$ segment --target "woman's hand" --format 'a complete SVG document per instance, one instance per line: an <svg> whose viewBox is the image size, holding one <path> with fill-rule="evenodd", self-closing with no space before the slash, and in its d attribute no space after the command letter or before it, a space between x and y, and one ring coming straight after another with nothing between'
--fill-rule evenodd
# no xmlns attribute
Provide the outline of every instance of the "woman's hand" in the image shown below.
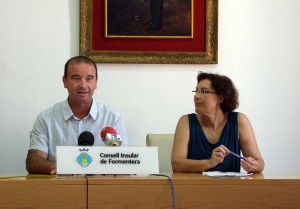
<svg viewBox="0 0 300 209"><path fill-rule="evenodd" d="M243 169L249 173L260 172L259 170L258 172L258 165L259 165L258 161L251 157L243 157L245 158L241 160L241 165L243 168Z"/></svg>
<svg viewBox="0 0 300 209"><path fill-rule="evenodd" d="M209 161L210 161L211 167L214 167L220 163L221 163L225 160L223 159L231 152L223 145L221 145L219 146L212 151L212 153L211 157Z"/></svg>

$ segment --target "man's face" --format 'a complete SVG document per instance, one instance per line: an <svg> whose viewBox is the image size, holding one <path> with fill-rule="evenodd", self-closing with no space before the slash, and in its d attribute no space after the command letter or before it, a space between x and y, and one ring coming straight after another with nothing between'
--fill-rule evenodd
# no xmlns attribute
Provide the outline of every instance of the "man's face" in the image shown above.
<svg viewBox="0 0 300 209"><path fill-rule="evenodd" d="M68 89L69 95L69 103L72 104L90 105L92 101L92 97L94 92L97 87L96 69L95 69L94 65L85 63L70 63L68 67L67 78L63 77L63 79L64 87Z"/></svg>

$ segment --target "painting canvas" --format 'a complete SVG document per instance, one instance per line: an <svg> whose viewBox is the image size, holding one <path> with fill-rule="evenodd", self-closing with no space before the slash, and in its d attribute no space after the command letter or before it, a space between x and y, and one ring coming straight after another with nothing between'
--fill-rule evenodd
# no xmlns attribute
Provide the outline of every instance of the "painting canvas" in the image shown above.
<svg viewBox="0 0 300 209"><path fill-rule="evenodd" d="M150 64L217 64L218 32L218 0L80 0L80 54L87 56L99 63L136 63L141 64L145 63ZM156 25L151 12L151 1L162 1L161 24Z"/></svg>
<svg viewBox="0 0 300 209"><path fill-rule="evenodd" d="M151 38L192 38L192 23L193 19L192 0L116 0L106 0L106 14L105 18L106 28L106 38L112 37Z"/></svg>

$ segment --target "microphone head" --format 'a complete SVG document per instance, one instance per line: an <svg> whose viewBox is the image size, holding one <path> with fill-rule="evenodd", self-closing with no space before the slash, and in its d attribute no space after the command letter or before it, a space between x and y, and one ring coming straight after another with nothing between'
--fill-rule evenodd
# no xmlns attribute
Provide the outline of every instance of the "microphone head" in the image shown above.
<svg viewBox="0 0 300 209"><path fill-rule="evenodd" d="M87 131L85 131L81 133L78 138L78 145L81 146L92 146L94 143L94 136L91 132Z"/></svg>
<svg viewBox="0 0 300 209"><path fill-rule="evenodd" d="M106 140L106 136L108 133L111 134L117 134L117 132L111 127L104 127L101 131L101 135L100 133L101 137L101 138L104 142Z"/></svg>

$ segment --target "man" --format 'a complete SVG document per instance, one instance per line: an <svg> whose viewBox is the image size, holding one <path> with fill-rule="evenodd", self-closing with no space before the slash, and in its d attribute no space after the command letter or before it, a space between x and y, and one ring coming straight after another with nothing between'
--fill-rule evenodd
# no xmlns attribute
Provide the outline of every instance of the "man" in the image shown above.
<svg viewBox="0 0 300 209"><path fill-rule="evenodd" d="M68 98L64 101L56 104L52 107L39 114L36 118L30 138L30 145L26 161L26 168L29 173L52 174L56 174L56 146L66 146L64 145L74 146L78 144L78 136L84 131L89 131L94 135L95 139L94 146L105 145L100 136L101 129L107 126L113 127L123 140L122 144L127 146L127 138L125 126L120 114L104 104L96 103L93 99L93 94L97 86L98 77L96 63L89 58L82 56L77 56L68 60L65 66L63 79L64 88L68 89Z"/></svg>

